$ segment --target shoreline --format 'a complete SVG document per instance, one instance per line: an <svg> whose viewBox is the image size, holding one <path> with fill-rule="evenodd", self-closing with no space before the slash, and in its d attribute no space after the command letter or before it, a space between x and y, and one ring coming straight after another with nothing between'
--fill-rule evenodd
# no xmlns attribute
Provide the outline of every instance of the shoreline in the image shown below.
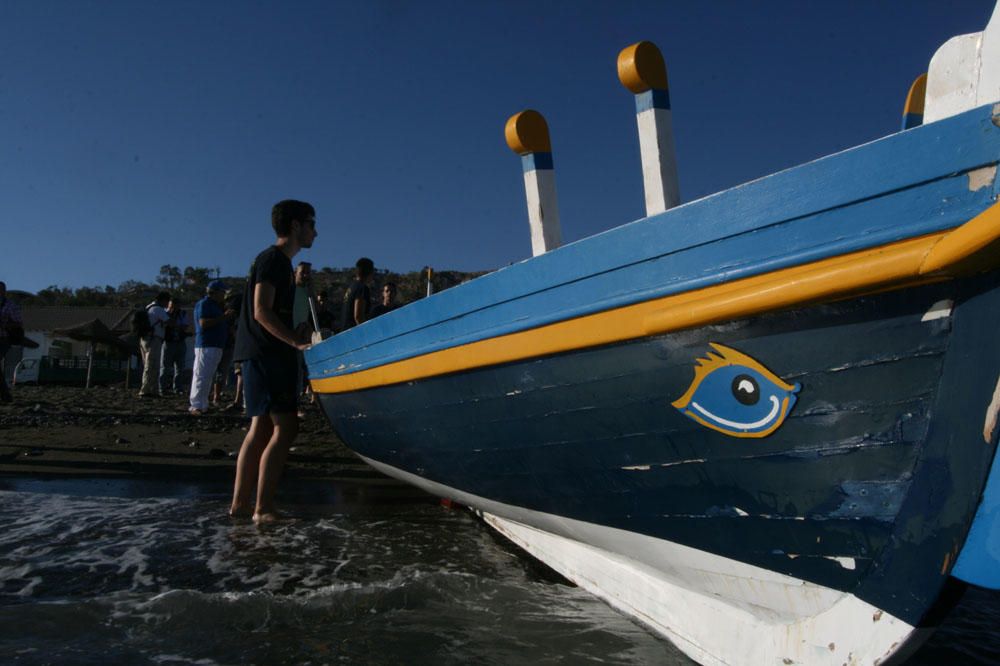
<svg viewBox="0 0 1000 666"><path fill-rule="evenodd" d="M188 415L186 394L139 400L136 389L125 390L121 384L88 388L53 385L14 387L14 403L0 404L0 476L69 477L136 477L174 481L232 481L235 473L235 460L250 420L241 414L214 409L199 418ZM300 420L300 432L291 450L283 476L286 481L291 479L346 482L369 485L403 485L368 466L336 438L318 406L302 404L306 416Z"/></svg>

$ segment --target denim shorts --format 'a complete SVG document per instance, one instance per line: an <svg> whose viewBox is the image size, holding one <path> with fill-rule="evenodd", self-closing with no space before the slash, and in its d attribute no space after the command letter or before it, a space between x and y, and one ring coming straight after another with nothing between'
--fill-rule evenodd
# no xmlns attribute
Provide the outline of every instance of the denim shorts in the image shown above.
<svg viewBox="0 0 1000 666"><path fill-rule="evenodd" d="M298 395L297 384L298 369L294 356L275 359L252 359L242 361L241 365L245 403L248 416L253 417L271 413L283 413L296 412Z"/></svg>

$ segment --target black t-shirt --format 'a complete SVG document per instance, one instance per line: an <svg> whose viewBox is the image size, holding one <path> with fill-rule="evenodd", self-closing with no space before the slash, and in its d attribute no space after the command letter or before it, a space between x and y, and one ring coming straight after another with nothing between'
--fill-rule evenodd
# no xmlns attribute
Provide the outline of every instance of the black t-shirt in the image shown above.
<svg viewBox="0 0 1000 666"><path fill-rule="evenodd" d="M365 308L366 316L370 316L371 309L370 302L371 298L370 289L367 284L359 280L355 280L349 288L345 291L341 313L340 330L344 331L357 325L354 318L354 302L361 299L365 304Z"/></svg>
<svg viewBox="0 0 1000 666"><path fill-rule="evenodd" d="M263 282L271 284L275 288L274 310L280 320L291 330L294 299L294 276L291 260L275 245L265 250L256 257L248 274L239 315L234 354L234 360L240 361L287 354L294 358L294 348L271 335L254 319L254 292L257 284Z"/></svg>
<svg viewBox="0 0 1000 666"><path fill-rule="evenodd" d="M388 306L379 303L372 308L369 315L369 318L374 318L384 314L393 310L400 306L397 304L392 304Z"/></svg>
<svg viewBox="0 0 1000 666"><path fill-rule="evenodd" d="M333 330L335 321L334 318L334 314L325 307L319 307L317 313L320 327L324 329Z"/></svg>

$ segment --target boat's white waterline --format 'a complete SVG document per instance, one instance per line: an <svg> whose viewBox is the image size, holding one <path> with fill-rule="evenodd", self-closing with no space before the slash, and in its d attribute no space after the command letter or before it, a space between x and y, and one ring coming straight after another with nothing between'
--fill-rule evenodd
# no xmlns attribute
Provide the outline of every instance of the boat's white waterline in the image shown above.
<svg viewBox="0 0 1000 666"><path fill-rule="evenodd" d="M481 511L487 523L538 559L619 610L658 631L694 659L703 664L777 664L881 664L908 641L912 646L917 630L909 624L845 592L838 591L786 575L660 539L492 501L432 481L388 465L362 457L376 469L439 496L451 498Z"/></svg>

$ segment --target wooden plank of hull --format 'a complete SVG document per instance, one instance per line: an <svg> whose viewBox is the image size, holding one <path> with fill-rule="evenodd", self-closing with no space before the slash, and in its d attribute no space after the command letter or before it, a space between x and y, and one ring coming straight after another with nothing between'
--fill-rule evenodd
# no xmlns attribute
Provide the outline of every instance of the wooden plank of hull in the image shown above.
<svg viewBox="0 0 1000 666"><path fill-rule="evenodd" d="M940 284L770 315L623 344L354 393L320 396L337 434L363 456L423 480L513 506L663 540L853 596L911 626L919 626L938 597L968 529L997 440L982 442L983 418L1000 370L1000 350L988 340L989 321L998 307L997 275ZM795 409L778 432L763 440L737 440L701 427L669 406L690 382L692 363L712 341L734 347L766 363L781 378L804 385Z"/></svg>

